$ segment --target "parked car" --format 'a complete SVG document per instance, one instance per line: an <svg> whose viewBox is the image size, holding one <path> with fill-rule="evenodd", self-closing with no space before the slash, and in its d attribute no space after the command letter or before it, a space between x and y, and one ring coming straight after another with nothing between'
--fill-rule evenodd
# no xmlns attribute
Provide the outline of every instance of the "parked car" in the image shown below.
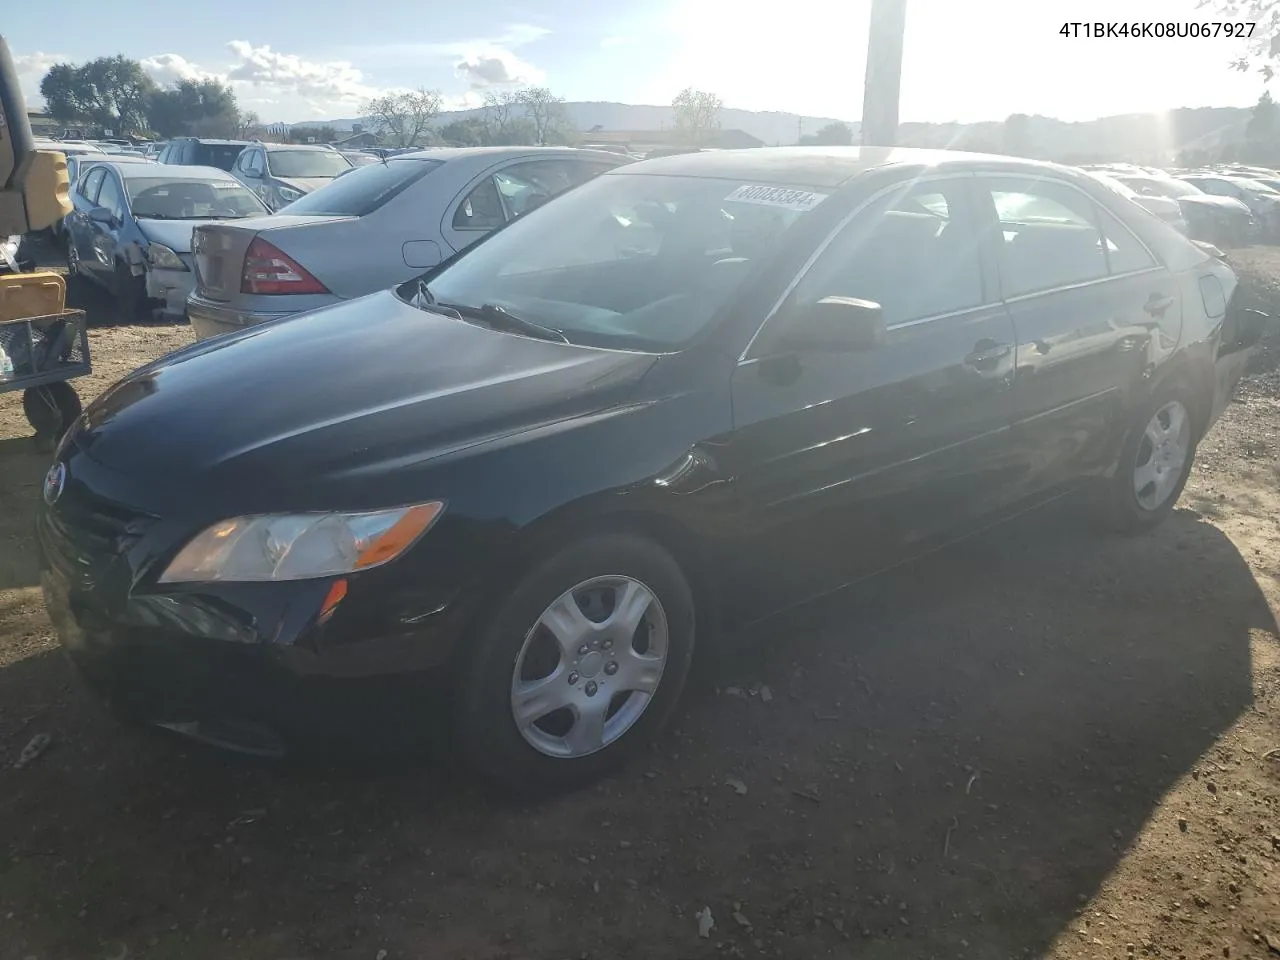
<svg viewBox="0 0 1280 960"><path fill-rule="evenodd" d="M485 774L515 789L561 787L593 779L645 745L674 709L696 648L734 641L745 625L1070 490L1093 487L1099 509L1121 530L1148 530L1171 513L1202 437L1228 402L1258 331L1238 308L1231 268L1082 172L1030 161L911 150L787 148L691 154L626 165L588 182L396 289L186 348L137 370L101 396L72 428L45 480L39 524L46 601L64 644L86 676L134 717L226 747L275 755L334 730L375 737L374 705L409 725L424 677L444 677L458 752Z"/></svg>
<svg viewBox="0 0 1280 960"><path fill-rule="evenodd" d="M114 158L110 161L84 165L72 192L73 212L66 220L68 282L83 277L112 292L126 316L137 315L148 302L159 302L162 315L182 317L193 283L190 249L192 227L201 223L264 216L269 212L255 195L227 173L216 168L164 166L147 161L126 163Z"/></svg>
<svg viewBox="0 0 1280 960"><path fill-rule="evenodd" d="M159 154L158 159L160 163L175 165L211 166L226 171L230 171L241 151L249 145L249 141L183 137L170 140Z"/></svg>
<svg viewBox="0 0 1280 960"><path fill-rule="evenodd" d="M313 145L254 143L244 149L231 168L231 172L257 194L272 211L277 210L333 180L337 176L352 169L353 163L333 147Z"/></svg>
<svg viewBox="0 0 1280 960"><path fill-rule="evenodd" d="M69 158L74 156L91 155L105 157L105 152L95 145L86 143L71 143L60 141L36 139L36 149L45 150L51 150L61 152Z"/></svg>
<svg viewBox="0 0 1280 960"><path fill-rule="evenodd" d="M68 182L74 187L79 180L82 166L106 160L108 155L93 153L66 156L68 171ZM56 243L66 243L68 217L57 222L50 230ZM154 165L154 161L145 158L128 155L110 156L111 163L149 163Z"/></svg>
<svg viewBox="0 0 1280 960"><path fill-rule="evenodd" d="M249 325L327 306L397 284L436 264L547 199L625 161L613 154L564 148L449 148L416 152L352 170L321 189L298 200L276 216L251 223L214 225L196 230L196 288L187 306L196 338L205 338Z"/></svg>
<svg viewBox="0 0 1280 960"><path fill-rule="evenodd" d="M1251 211L1260 239L1270 239L1280 237L1280 193L1252 179L1209 173L1184 174L1178 177L1210 195L1231 197L1245 204Z"/></svg>
<svg viewBox="0 0 1280 960"><path fill-rule="evenodd" d="M144 151L144 155L152 159L158 159L163 150L167 145L168 141L159 141L147 144Z"/></svg>
<svg viewBox="0 0 1280 960"><path fill-rule="evenodd" d="M1174 199L1158 195L1140 194L1118 177L1100 170L1088 170L1087 172L1111 189L1147 210L1181 233L1188 233L1188 228L1180 204Z"/></svg>
<svg viewBox="0 0 1280 960"><path fill-rule="evenodd" d="M363 166L379 162L381 158L374 154L362 151L343 150L341 152L350 162L353 167Z"/></svg>
<svg viewBox="0 0 1280 960"><path fill-rule="evenodd" d="M1190 237L1222 246L1240 246L1248 242L1255 232L1252 214L1243 202L1233 197L1206 194L1193 184L1167 175L1115 173L1113 177L1141 195L1172 198L1180 204Z"/></svg>

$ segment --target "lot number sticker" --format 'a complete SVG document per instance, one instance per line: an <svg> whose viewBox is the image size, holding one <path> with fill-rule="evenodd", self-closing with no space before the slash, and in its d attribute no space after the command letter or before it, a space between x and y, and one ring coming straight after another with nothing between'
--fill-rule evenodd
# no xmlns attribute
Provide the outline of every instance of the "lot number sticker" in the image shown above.
<svg viewBox="0 0 1280 960"><path fill-rule="evenodd" d="M802 212L811 210L826 199L827 195L806 191L759 185L745 185L736 189L726 197L726 201L749 203L777 207Z"/></svg>

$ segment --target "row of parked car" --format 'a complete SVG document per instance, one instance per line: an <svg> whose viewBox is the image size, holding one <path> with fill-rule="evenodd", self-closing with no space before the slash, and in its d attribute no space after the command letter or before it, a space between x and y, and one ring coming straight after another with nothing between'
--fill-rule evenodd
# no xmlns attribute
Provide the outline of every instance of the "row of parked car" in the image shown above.
<svg viewBox="0 0 1280 960"><path fill-rule="evenodd" d="M96 229L124 211L150 239L149 264L196 275L189 313L201 333L238 329L144 366L104 393L70 429L41 488L42 586L51 617L76 664L123 714L186 736L259 755L282 755L337 736L366 750L384 738L441 730L476 769L515 790L582 784L645 749L675 709L697 650L729 649L752 623L1077 489L1118 529L1149 530L1172 513L1203 437L1227 404L1262 328L1242 306L1230 265L1089 174L1033 161L939 152L799 146L701 153L628 163L621 156L559 149L446 150L407 154L346 173L274 214L247 215L262 199L224 170L101 162L77 186L78 216ZM192 255L156 228L195 225ZM304 308L296 321L249 325Z"/></svg>
<svg viewBox="0 0 1280 960"><path fill-rule="evenodd" d="M166 144L155 162L140 156L78 154L67 157L74 174L73 211L57 229L65 240L69 278L94 282L110 291L129 315L149 306L168 317L190 316L198 338L323 306L396 284L450 256L533 207L603 171L631 161L614 153L566 148L511 147L450 149L409 152L358 165L328 147L183 139Z"/></svg>
<svg viewBox="0 0 1280 960"><path fill-rule="evenodd" d="M1239 246L1255 241L1272 241L1280 239L1280 173L1266 169L1227 166L1205 169L1167 171L1156 168L1127 164L1109 164L1085 167L1089 172L1193 238L1224 246Z"/></svg>

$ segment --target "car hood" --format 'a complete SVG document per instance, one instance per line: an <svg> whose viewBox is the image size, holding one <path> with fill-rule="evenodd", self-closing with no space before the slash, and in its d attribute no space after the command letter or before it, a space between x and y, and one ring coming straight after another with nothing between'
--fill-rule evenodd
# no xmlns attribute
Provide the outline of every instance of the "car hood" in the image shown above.
<svg viewBox="0 0 1280 960"><path fill-rule="evenodd" d="M274 177L277 182L304 193L308 193L330 182L334 178L328 177L289 178L278 177Z"/></svg>
<svg viewBox="0 0 1280 960"><path fill-rule="evenodd" d="M218 500L233 490L239 503L276 503L286 494L297 508L332 481L377 475L380 463L395 471L490 440L608 408L623 402L656 357L545 341L497 331L411 306L387 291L314 312L269 323L192 345L135 371L91 404L72 441L91 458L142 483L182 488L186 497L203 494Z"/></svg>
<svg viewBox="0 0 1280 960"><path fill-rule="evenodd" d="M146 218L137 218L137 226L148 241L161 244L180 254L187 254L191 252L192 235L195 227L211 224L228 222L222 219L163 220Z"/></svg>

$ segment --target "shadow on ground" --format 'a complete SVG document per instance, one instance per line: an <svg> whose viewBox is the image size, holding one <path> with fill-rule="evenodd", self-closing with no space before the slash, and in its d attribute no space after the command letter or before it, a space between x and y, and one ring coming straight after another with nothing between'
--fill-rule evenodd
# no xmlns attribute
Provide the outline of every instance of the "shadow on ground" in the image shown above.
<svg viewBox="0 0 1280 960"><path fill-rule="evenodd" d="M714 678L739 692L694 690L676 729L646 758L606 784L529 809L502 804L441 761L360 777L308 778L224 760L109 723L55 652L33 656L0 671L0 900L14 916L0 926L15 955L111 955L256 958L300 956L574 957L824 956L1009 958L1042 952L1111 871L1164 794L1251 702L1249 631L1276 627L1244 560L1218 530L1183 510L1155 535L1129 540L1099 539L1061 511L1033 516L768 626ZM54 747L24 770L12 770L14 755L34 732L52 733ZM706 905L717 921L711 938L699 939L694 913Z"/></svg>

